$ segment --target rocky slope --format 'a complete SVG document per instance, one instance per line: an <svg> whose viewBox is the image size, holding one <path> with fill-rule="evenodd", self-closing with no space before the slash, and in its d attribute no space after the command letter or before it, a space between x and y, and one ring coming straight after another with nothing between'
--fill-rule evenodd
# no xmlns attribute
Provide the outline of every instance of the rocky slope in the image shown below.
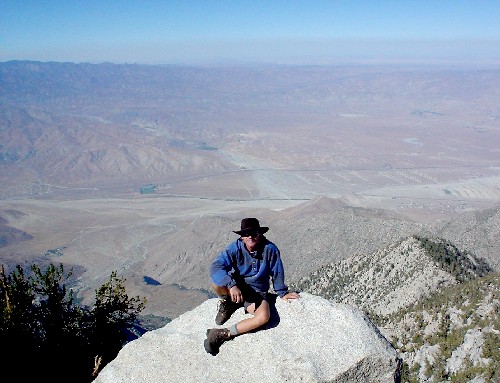
<svg viewBox="0 0 500 383"><path fill-rule="evenodd" d="M404 374L408 382L433 382L438 381L491 383L500 381L500 351L498 347L500 340L500 276L497 272L485 276L464 282L436 291L426 298L421 300L413 307L401 310L378 321L382 332L388 337L398 350L404 362Z"/></svg>
<svg viewBox="0 0 500 383"><path fill-rule="evenodd" d="M489 270L489 266L479 259L470 254L461 252L450 243L443 240L432 241L424 237L413 236L377 251L369 256L362 254L355 255L339 262L325 266L298 281L295 287L329 298L356 305L372 313L379 315L387 315L414 304L439 288L455 284L462 280L484 275Z"/></svg>
<svg viewBox="0 0 500 383"><path fill-rule="evenodd" d="M442 239L413 236L368 255L356 255L347 259L324 267L299 280L294 287L300 290L322 295L334 301L353 304L365 310L380 327L382 332L397 348L404 362L404 379L409 382L427 382L440 381L465 382L476 377L481 382L494 382L497 378L499 354L497 346L500 332L499 299L500 286L498 273L492 273L486 262Z"/></svg>

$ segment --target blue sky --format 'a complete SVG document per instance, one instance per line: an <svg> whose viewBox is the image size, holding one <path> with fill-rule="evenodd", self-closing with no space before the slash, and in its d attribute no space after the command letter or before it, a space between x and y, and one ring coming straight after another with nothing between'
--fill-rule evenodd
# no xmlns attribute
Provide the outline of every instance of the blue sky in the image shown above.
<svg viewBox="0 0 500 383"><path fill-rule="evenodd" d="M293 1L268 0L242 1L211 0L199 1L92 1L0 0L0 61L19 60L137 63L194 63L239 62L311 63L408 61L413 62L477 62L500 63L500 0L366 1L357 0L347 1Z"/></svg>

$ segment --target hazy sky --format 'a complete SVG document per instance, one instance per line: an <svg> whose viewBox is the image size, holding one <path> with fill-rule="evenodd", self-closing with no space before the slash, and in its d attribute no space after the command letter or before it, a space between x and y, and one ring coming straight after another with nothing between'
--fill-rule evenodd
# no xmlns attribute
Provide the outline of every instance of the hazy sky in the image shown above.
<svg viewBox="0 0 500 383"><path fill-rule="evenodd" d="M243 62L318 63L412 61L487 62L496 64L500 63L500 0L406 0L392 1L374 0L286 1L260 0L150 1L64 0L58 1L0 0L0 61L19 59L49 61L155 63L193 63L230 61Z"/></svg>

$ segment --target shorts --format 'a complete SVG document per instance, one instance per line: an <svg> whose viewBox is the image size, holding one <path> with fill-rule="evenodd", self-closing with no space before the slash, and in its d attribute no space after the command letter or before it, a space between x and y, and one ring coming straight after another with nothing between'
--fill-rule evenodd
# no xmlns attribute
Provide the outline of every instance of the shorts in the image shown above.
<svg viewBox="0 0 500 383"><path fill-rule="evenodd" d="M247 308L251 305L255 303L255 309L257 309L264 300L268 300L267 292L257 292L251 287L247 285L242 286L238 285L238 286L242 292L244 301L242 305L247 313Z"/></svg>

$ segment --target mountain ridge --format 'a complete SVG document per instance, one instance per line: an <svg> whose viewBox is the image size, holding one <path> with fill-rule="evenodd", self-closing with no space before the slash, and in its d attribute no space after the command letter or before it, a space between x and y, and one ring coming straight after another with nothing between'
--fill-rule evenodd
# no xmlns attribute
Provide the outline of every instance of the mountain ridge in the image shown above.
<svg viewBox="0 0 500 383"><path fill-rule="evenodd" d="M333 301L351 304L364 310L375 322L383 333L397 349L404 362L404 378L410 382L460 381L466 377L484 382L495 382L498 377L499 363L498 341L500 321L500 284L498 272L494 272L485 261L441 238L429 238L412 236L370 254L355 255L347 259L323 267L298 281L293 287L300 291L305 291L323 296Z"/></svg>

